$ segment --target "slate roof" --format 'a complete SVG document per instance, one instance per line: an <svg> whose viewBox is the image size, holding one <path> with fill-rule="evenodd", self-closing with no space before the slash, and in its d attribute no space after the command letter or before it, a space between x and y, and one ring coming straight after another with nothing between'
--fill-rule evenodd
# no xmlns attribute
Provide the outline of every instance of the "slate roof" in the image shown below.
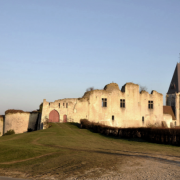
<svg viewBox="0 0 180 180"><path fill-rule="evenodd" d="M171 106L163 106L163 114L170 114L171 115L173 120L176 120L176 118L173 111Z"/></svg>
<svg viewBox="0 0 180 180"><path fill-rule="evenodd" d="M170 84L169 89L167 93L168 94L173 94L179 92L180 92L180 63L177 63L173 76Z"/></svg>

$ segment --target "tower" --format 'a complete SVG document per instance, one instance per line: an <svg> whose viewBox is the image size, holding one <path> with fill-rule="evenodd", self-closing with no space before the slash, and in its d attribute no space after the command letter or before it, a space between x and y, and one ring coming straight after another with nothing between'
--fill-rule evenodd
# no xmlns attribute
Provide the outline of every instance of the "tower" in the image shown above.
<svg viewBox="0 0 180 180"><path fill-rule="evenodd" d="M179 125L180 124L179 120L180 122L180 63L177 63L172 79L170 83L168 91L166 95L166 104L167 106L171 106L176 118L177 124L175 125Z"/></svg>

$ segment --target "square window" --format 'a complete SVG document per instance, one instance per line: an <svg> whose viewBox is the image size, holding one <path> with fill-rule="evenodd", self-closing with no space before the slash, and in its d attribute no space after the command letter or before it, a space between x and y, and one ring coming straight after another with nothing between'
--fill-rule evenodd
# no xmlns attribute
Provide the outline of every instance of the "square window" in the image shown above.
<svg viewBox="0 0 180 180"><path fill-rule="evenodd" d="M125 108L125 99L120 99L120 106L121 108Z"/></svg>
<svg viewBox="0 0 180 180"><path fill-rule="evenodd" d="M153 109L153 101L148 101L148 107L149 109Z"/></svg>
<svg viewBox="0 0 180 180"><path fill-rule="evenodd" d="M102 98L102 107L107 107L107 98Z"/></svg>

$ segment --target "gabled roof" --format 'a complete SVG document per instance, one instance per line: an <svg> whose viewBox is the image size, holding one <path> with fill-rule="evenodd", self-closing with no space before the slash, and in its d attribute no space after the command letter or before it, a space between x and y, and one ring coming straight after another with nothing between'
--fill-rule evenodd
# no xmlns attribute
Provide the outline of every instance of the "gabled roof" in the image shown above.
<svg viewBox="0 0 180 180"><path fill-rule="evenodd" d="M174 113L171 106L163 106L163 114L170 114L171 115L173 120L176 120Z"/></svg>
<svg viewBox="0 0 180 180"><path fill-rule="evenodd" d="M177 63L173 76L170 84L169 89L167 93L168 94L173 94L179 92L180 92L180 63Z"/></svg>

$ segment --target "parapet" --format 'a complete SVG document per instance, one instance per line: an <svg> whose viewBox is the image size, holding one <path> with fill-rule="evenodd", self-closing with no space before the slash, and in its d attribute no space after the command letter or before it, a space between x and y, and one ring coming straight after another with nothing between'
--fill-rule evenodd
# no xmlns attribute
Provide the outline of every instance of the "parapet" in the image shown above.
<svg viewBox="0 0 180 180"><path fill-rule="evenodd" d="M122 86L121 91L122 92L126 92L127 89L135 89L139 91L139 85L137 84L131 83L133 82L130 82L126 83L126 84Z"/></svg>
<svg viewBox="0 0 180 180"><path fill-rule="evenodd" d="M12 109L7 110L5 111L5 115L10 114L23 113L30 113L30 114L34 113L38 113L38 111L33 111L29 112L29 111L18 110Z"/></svg>
<svg viewBox="0 0 180 180"><path fill-rule="evenodd" d="M153 91L152 89L151 94L157 94L162 96L164 95L154 90Z"/></svg>

